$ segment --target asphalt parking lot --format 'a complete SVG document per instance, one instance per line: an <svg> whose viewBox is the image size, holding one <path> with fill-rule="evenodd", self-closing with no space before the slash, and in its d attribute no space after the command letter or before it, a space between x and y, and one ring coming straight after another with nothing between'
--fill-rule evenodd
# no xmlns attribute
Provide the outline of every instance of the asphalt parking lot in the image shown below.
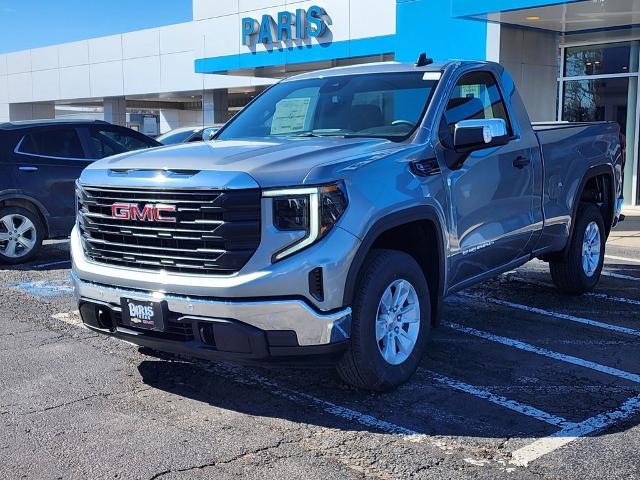
<svg viewBox="0 0 640 480"><path fill-rule="evenodd" d="M608 245L605 274L596 293L581 297L566 297L553 290L545 263L535 262L446 300L443 326L434 333L429 352L414 380L393 393L379 395L357 392L345 387L331 369L263 369L152 356L134 346L92 333L80 326L70 286L67 242L49 243L37 260L23 267L0 267L0 478L133 478L139 479L215 478L370 478L385 479L418 478L537 478L640 478L640 217L634 217L616 230Z"/></svg>

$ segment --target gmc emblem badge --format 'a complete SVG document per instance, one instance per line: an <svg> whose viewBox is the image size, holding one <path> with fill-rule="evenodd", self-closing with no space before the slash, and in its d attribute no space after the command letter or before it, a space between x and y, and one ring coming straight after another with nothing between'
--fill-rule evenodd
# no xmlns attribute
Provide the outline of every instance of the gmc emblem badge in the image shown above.
<svg viewBox="0 0 640 480"><path fill-rule="evenodd" d="M153 222L176 223L176 218L173 216L167 216L163 214L176 212L176 207L172 205L156 204L145 204L141 209L139 204L133 203L114 203L111 207L111 214L113 219Z"/></svg>

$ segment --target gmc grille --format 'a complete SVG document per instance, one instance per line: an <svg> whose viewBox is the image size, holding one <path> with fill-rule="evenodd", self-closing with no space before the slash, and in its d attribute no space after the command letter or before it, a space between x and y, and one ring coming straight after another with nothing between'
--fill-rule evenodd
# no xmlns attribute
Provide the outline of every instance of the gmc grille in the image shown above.
<svg viewBox="0 0 640 480"><path fill-rule="evenodd" d="M217 191L199 190L153 190L138 188L119 188L87 186L78 187L78 225L85 255L94 262L146 270L196 274L232 274L240 270L252 256L260 243L260 190ZM127 203L143 207L148 204L158 204L175 206L175 212L167 215L176 219L175 223L157 221L152 218L121 219L112 217L112 207L114 203Z"/></svg>

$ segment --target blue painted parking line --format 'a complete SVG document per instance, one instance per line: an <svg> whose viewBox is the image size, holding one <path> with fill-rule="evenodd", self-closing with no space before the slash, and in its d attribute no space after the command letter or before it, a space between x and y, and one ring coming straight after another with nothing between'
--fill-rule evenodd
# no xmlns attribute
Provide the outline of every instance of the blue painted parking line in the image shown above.
<svg viewBox="0 0 640 480"><path fill-rule="evenodd" d="M73 286L67 281L36 280L32 281L25 281L7 284L6 287L23 291L34 296L41 297L54 297L67 295L73 293Z"/></svg>

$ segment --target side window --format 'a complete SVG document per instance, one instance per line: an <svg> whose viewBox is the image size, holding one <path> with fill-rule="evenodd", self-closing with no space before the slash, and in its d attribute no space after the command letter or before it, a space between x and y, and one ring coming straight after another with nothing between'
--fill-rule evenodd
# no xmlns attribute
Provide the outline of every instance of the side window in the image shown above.
<svg viewBox="0 0 640 480"><path fill-rule="evenodd" d="M114 155L118 153L124 152L124 150L117 148L117 146L105 138L100 138L100 136L93 133L89 136L97 154L97 158L99 159Z"/></svg>
<svg viewBox="0 0 640 480"><path fill-rule="evenodd" d="M91 129L90 136L92 142L96 150L98 158L103 158L125 152L148 148L155 145L151 142L146 142L142 139L135 136L127 132L107 129Z"/></svg>
<svg viewBox="0 0 640 480"><path fill-rule="evenodd" d="M153 145L151 143L131 133L123 131L111 130L105 130L100 132L102 134L109 138L123 147L127 151L131 151L148 148Z"/></svg>
<svg viewBox="0 0 640 480"><path fill-rule="evenodd" d="M502 119L506 122L509 135L512 135L512 128L507 114L507 110L497 84L491 73L478 71L467 73L461 77L454 88L446 109L444 116L450 135L454 134L455 124L463 120L476 119Z"/></svg>
<svg viewBox="0 0 640 480"><path fill-rule="evenodd" d="M49 129L35 132L25 135L20 144L18 152L58 158L81 159L86 158L80 139L76 130L71 128L65 129Z"/></svg>

